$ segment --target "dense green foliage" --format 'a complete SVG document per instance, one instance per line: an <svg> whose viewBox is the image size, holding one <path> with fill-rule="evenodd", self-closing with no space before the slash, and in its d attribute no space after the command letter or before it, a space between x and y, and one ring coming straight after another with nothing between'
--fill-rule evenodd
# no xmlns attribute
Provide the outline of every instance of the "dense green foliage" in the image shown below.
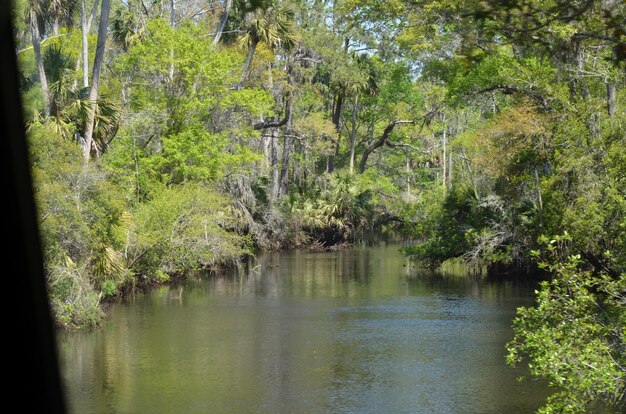
<svg viewBox="0 0 626 414"><path fill-rule="evenodd" d="M626 390L626 335L626 313L623 309L626 303L626 273L615 277L603 272L592 274L578 255L569 255L567 259L562 258L571 248L572 237L567 234L551 240L543 237L544 258L537 252L541 265L551 271L554 276L550 281L543 282L538 294L536 307L520 309L515 324L516 339L509 344L509 362L513 364L520 361L525 354L533 361L529 365L532 374L546 378L558 391L550 397L549 403L541 412L549 413L554 412L572 413L587 412L596 405L602 404L606 407L624 407L623 395Z"/></svg>
<svg viewBox="0 0 626 414"><path fill-rule="evenodd" d="M567 251L550 258L545 268L554 276L539 292L537 308L520 309L510 361L529 356L533 374L548 378L558 390L544 412L581 412L601 400L612 407L624 407L623 277L626 267L626 60L625 5L618 1L519 1L495 2L440 0L418 2L355 0L169 1L112 1L109 25L89 0L20 0L15 9L22 89L28 122L52 301L58 321L71 326L97 322L100 301L139 284L160 282L189 270L229 264L256 248L271 249L311 246L321 249L350 242L374 230L396 228L423 242L405 252L433 268L456 257L496 273L502 269L533 269L544 238L567 233ZM580 334L577 338L558 337L569 324Z"/></svg>

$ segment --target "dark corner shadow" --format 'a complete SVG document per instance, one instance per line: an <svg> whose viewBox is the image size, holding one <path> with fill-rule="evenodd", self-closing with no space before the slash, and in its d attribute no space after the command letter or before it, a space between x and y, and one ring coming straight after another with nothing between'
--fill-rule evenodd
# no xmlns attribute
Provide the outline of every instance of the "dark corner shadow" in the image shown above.
<svg viewBox="0 0 626 414"><path fill-rule="evenodd" d="M4 239L2 249L4 253L3 302L5 309L3 316L3 353L5 369L4 377L9 389L3 388L4 406L23 412L65 413L65 407L60 381L53 327L48 304L36 215L33 197L24 126L18 86L17 67L11 15L12 1L2 0L0 4L0 80L1 132L5 147L1 150L3 173L5 183L2 194Z"/></svg>

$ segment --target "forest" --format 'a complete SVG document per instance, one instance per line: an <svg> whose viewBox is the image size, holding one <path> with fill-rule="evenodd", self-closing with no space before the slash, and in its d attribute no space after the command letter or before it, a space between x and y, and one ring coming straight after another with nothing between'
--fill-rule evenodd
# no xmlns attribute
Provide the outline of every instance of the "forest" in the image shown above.
<svg viewBox="0 0 626 414"><path fill-rule="evenodd" d="M20 80L51 305L58 326L70 329L97 325L103 316L102 304L138 287L161 284L197 269L223 269L258 251L300 248L323 250L344 248L373 234L392 233L420 241L403 253L432 269L451 259L471 264L495 277L512 272L546 274L533 306L521 308L514 322L515 337L508 345L508 363L528 363L531 375L545 378L556 389L540 413L579 413L603 404L619 412L626 404L626 6L621 0L514 0L500 1L420 0L15 0L14 13Z"/></svg>

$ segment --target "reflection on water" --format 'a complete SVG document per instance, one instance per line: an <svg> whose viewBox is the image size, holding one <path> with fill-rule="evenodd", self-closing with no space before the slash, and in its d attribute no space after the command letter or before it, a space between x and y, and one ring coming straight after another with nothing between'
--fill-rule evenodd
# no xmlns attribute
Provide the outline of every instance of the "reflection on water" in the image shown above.
<svg viewBox="0 0 626 414"><path fill-rule="evenodd" d="M109 317L101 330L63 335L60 339L61 362L70 405L74 413L511 413L531 413L542 404L547 391L542 383L515 381L523 373L504 365L504 344L511 338L511 322L517 306L530 303L531 287L508 281L490 282L473 278L445 278L413 271L394 245L324 253L288 252L262 255L237 272L228 275L192 278L182 289L164 287L135 298L132 303L115 305L108 309Z"/></svg>

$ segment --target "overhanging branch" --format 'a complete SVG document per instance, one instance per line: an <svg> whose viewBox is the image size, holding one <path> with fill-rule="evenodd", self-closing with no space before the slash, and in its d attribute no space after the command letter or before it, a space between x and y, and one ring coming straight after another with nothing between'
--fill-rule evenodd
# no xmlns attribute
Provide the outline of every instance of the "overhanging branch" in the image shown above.
<svg viewBox="0 0 626 414"><path fill-rule="evenodd" d="M499 91L506 95L519 94L525 95L531 97L544 107L544 109L548 110L552 109L545 99L541 94L537 92L532 90L519 88L514 86L502 84L496 84L478 91L477 94L481 94L498 90Z"/></svg>
<svg viewBox="0 0 626 414"><path fill-rule="evenodd" d="M427 119L431 118L439 112L437 107L421 117L414 120L396 120L388 124L380 138L367 147L362 155L359 167L359 173L363 173L365 171L368 158L372 152L384 145L392 146L394 144L389 144L388 140L395 127L402 124L415 124L417 121L422 120L422 129Z"/></svg>

